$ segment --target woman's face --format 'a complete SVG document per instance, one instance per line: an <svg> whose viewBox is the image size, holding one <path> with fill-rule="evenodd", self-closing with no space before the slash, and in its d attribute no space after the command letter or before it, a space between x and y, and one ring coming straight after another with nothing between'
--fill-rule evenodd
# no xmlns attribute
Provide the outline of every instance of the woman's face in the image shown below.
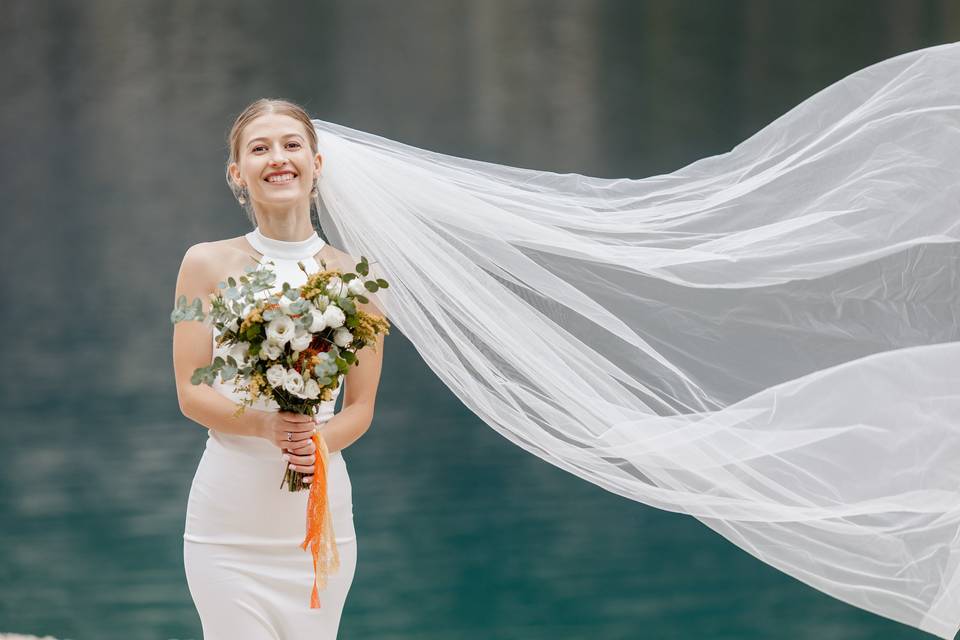
<svg viewBox="0 0 960 640"><path fill-rule="evenodd" d="M312 154L303 125L298 120L286 115L270 113L259 116L248 123L243 132L237 160L229 169L236 184L247 186L251 202L263 209L269 209L278 205L287 207L302 201L309 208L309 200L315 177L320 170L322 159L320 154Z"/></svg>

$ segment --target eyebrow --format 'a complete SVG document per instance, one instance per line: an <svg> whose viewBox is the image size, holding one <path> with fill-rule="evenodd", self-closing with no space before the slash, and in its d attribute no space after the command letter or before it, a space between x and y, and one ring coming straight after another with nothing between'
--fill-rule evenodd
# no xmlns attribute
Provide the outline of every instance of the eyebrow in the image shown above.
<svg viewBox="0 0 960 640"><path fill-rule="evenodd" d="M269 139L265 137L258 137L252 139L248 142L247 147L248 147L255 142L260 141L265 141ZM281 135L281 139L284 138L297 137L302 139L301 135L297 133L289 133L282 136Z"/></svg>

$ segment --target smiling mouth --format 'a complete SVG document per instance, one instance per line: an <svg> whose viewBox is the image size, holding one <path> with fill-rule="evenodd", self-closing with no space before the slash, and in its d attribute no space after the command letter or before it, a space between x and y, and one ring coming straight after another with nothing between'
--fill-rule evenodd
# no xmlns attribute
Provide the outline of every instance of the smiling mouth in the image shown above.
<svg viewBox="0 0 960 640"><path fill-rule="evenodd" d="M265 180L268 184L279 185L287 184L292 182L296 180L298 176L291 174L284 174L276 178L266 178Z"/></svg>

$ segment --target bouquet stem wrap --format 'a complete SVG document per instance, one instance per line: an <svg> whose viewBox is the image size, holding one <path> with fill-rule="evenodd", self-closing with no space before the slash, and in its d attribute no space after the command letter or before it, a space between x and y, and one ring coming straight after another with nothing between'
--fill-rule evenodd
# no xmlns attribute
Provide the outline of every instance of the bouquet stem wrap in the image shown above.
<svg viewBox="0 0 960 640"><path fill-rule="evenodd" d="M300 548L306 550L309 544L313 559L315 578L311 596L310 609L320 609L319 590L326 587L328 576L339 568L339 557L336 545L328 499L327 484L328 452L325 441L316 432L312 437L318 452L317 461L308 499L306 536Z"/></svg>

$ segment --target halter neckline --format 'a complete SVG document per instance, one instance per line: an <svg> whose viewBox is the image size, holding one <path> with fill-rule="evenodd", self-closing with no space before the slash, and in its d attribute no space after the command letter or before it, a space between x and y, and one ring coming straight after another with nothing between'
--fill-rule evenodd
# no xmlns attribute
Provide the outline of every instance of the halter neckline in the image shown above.
<svg viewBox="0 0 960 640"><path fill-rule="evenodd" d="M263 234L258 225L244 236L250 245L265 257L292 260L301 260L312 257L327 243L314 230L308 238L298 241L287 241L271 238Z"/></svg>

